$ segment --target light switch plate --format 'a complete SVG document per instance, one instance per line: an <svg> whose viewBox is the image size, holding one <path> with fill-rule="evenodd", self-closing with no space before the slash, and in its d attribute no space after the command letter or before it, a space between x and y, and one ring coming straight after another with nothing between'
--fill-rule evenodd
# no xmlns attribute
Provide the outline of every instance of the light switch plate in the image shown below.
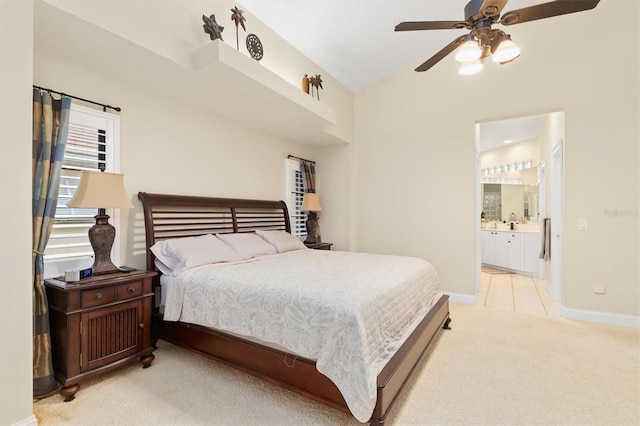
<svg viewBox="0 0 640 426"><path fill-rule="evenodd" d="M580 230L584 231L588 230L588 223L587 219L579 219L578 222L578 230Z"/></svg>

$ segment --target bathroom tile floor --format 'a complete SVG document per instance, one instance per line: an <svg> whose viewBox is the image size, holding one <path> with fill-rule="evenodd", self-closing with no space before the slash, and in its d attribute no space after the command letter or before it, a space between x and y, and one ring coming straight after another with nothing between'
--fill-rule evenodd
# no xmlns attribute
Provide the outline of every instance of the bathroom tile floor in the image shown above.
<svg viewBox="0 0 640 426"><path fill-rule="evenodd" d="M544 281L539 278L515 274L492 274L481 272L481 289L478 295L478 305L493 309L506 310L514 312L521 312L556 318L560 318L559 311L559 304L551 299L544 285Z"/></svg>

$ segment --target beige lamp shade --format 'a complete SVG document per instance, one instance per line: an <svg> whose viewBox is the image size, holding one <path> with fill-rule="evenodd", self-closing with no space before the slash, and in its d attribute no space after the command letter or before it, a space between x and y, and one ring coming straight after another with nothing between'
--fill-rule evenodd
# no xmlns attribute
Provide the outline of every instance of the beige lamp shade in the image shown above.
<svg viewBox="0 0 640 426"><path fill-rule="evenodd" d="M317 193L304 193L302 205L300 211L307 211L318 212L323 211L320 202L319 197Z"/></svg>
<svg viewBox="0 0 640 426"><path fill-rule="evenodd" d="M132 208L134 207L128 197L124 187L123 176L122 174L91 171L82 171L79 184L74 196L67 205L68 207L105 209L110 208Z"/></svg>

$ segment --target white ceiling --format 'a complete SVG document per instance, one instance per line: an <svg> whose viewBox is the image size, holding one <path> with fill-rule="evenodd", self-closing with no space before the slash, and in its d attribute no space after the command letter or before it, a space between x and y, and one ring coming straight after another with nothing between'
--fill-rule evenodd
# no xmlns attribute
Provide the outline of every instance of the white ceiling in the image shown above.
<svg viewBox="0 0 640 426"><path fill-rule="evenodd" d="M464 20L464 8L469 0L237 0L241 8L245 9L351 90L355 92L407 66L416 67L467 30L446 30L394 32L394 26L403 21ZM503 12L516 9L550 0L510 0Z"/></svg>
<svg viewBox="0 0 640 426"><path fill-rule="evenodd" d="M506 146L505 141L509 140L513 143L522 142L538 138L545 122L546 114L540 114L531 116L521 117L481 123L479 134L479 150L482 152L493 149L501 148Z"/></svg>
<svg viewBox="0 0 640 426"><path fill-rule="evenodd" d="M464 20L464 8L469 0L237 0L241 8L245 9L351 90L355 92L407 66L416 67L467 30L447 30L395 32L393 27L403 21ZM515 143L537 138L544 120L544 115L539 115L480 124L480 151L504 147L504 140L511 140ZM502 12L546 2L551 0L510 0Z"/></svg>

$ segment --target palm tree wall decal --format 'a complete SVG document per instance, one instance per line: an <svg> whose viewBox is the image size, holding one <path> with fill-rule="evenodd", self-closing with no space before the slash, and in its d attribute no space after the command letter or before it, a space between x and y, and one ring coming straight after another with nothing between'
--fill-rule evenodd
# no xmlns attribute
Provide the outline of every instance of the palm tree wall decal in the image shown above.
<svg viewBox="0 0 640 426"><path fill-rule="evenodd" d="M319 99L319 89L323 89L321 76L322 75L318 74L317 75L310 77L309 81L312 88L312 97L313 95L313 89L315 86L316 90L316 94L318 101Z"/></svg>
<svg viewBox="0 0 640 426"><path fill-rule="evenodd" d="M239 45L238 26L241 25L244 31L245 30L246 32L246 28L244 23L247 19L243 16L243 12L244 11L240 10L237 6L231 9L232 14L231 19L235 22L236 30L236 34L237 50L239 50Z"/></svg>

